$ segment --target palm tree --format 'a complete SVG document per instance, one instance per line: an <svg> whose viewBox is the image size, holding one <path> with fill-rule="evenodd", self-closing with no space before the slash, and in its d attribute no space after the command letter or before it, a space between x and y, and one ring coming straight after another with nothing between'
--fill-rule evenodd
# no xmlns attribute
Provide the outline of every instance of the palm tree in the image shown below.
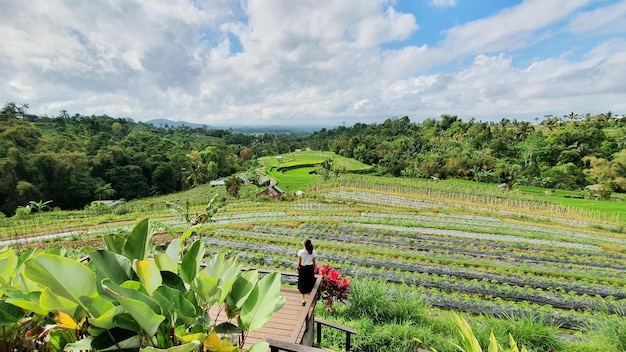
<svg viewBox="0 0 626 352"><path fill-rule="evenodd" d="M107 183L105 184L100 186L95 190L94 195L99 199L97 200L102 200L102 198L108 198L112 196L116 193L115 189L112 188L111 183Z"/></svg>

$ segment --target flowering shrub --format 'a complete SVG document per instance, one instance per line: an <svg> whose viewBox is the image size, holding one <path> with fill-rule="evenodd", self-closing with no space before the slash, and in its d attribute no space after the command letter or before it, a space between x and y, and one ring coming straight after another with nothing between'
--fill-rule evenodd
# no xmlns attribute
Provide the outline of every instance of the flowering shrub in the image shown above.
<svg viewBox="0 0 626 352"><path fill-rule="evenodd" d="M350 284L347 277L342 276L336 269L332 268L328 263L318 268L318 273L323 276L320 286L321 297L325 302L327 309L331 309L334 302L344 302L347 300Z"/></svg>

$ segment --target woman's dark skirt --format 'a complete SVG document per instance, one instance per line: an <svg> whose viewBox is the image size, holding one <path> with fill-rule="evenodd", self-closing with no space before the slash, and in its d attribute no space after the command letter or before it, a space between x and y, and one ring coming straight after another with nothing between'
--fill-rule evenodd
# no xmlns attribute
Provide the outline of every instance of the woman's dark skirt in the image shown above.
<svg viewBox="0 0 626 352"><path fill-rule="evenodd" d="M314 265L308 265L306 266L300 266L298 274L298 289L301 294L306 294L311 292L315 283Z"/></svg>

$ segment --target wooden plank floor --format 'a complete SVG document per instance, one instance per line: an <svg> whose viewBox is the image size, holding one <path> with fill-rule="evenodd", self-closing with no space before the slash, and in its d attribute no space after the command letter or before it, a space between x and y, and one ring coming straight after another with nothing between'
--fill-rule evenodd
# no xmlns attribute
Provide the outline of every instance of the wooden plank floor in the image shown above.
<svg viewBox="0 0 626 352"><path fill-rule="evenodd" d="M308 319L312 319L312 313L317 300L317 291L320 281L319 277L311 294L305 295L305 307L300 302L300 294L296 288L282 287L281 292L286 301L284 306L277 312L273 314L270 320L266 325L259 329L249 333L245 341L244 350L249 348L253 344L267 338L293 343L300 344L306 329ZM218 313L218 309L215 305L209 312L213 319ZM226 321L226 315L223 311L217 319L219 323Z"/></svg>

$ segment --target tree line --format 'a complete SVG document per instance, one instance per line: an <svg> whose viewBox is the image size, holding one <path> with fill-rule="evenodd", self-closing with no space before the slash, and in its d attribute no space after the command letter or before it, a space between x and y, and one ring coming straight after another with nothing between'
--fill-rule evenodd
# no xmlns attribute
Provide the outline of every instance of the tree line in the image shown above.
<svg viewBox="0 0 626 352"><path fill-rule="evenodd" d="M294 136L281 137L281 144L276 135L266 133L258 135L235 133L229 130L217 129L164 126L159 127L125 118L114 118L104 115L98 116L70 115L64 110L56 117L28 115L28 104L19 105L11 102L4 105L0 112L0 211L8 216L13 215L18 207L27 205L34 201L45 200L52 207L64 209L79 209L98 199L132 199L176 192L251 168L258 156L286 152L294 146L287 141Z"/></svg>
<svg viewBox="0 0 626 352"><path fill-rule="evenodd" d="M420 123L412 123L408 117L386 119L382 124L366 124L358 123L351 127L340 126L330 130L323 129L311 135L309 142L311 148L330 151L376 166L378 174L396 177L458 178L491 183L505 183L509 188L515 185L526 185L571 190L581 189L592 184L600 184L607 192L626 192L626 122L622 116L615 116L610 112L592 116L586 115L582 117L573 113L562 117L546 116L539 124L502 118L499 122L464 121L453 115L442 115L440 119L429 118Z"/></svg>
<svg viewBox="0 0 626 352"><path fill-rule="evenodd" d="M453 115L443 115L439 118L429 118L420 123L411 122L409 117L393 118L377 123L322 129L311 134L235 133L231 130L165 126L158 127L126 118L115 118L104 115L71 115L63 109L57 117L28 115L28 105L9 102L0 111L0 211L10 217L18 207L42 200L62 209L79 209L98 199L131 199L176 192L240 172L252 174L258 157L286 153L309 147L316 150L329 151L375 166L373 173L395 177L462 178L483 182L529 185L563 189L581 189L587 185L599 183L610 192L626 192L626 121L609 113L581 117L573 113L562 117L547 116L538 124L505 119L497 122L464 121Z"/></svg>

